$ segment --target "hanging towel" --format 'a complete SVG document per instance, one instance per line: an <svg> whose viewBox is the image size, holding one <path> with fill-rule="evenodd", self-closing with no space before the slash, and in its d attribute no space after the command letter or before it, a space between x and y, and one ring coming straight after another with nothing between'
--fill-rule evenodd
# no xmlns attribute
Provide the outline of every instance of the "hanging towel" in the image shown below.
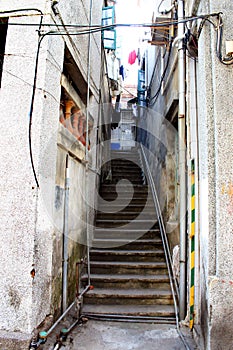
<svg viewBox="0 0 233 350"><path fill-rule="evenodd" d="M133 64L135 63L137 57L136 52L134 49L132 52L130 52L128 59L128 63L132 65Z"/></svg>
<svg viewBox="0 0 233 350"><path fill-rule="evenodd" d="M124 79L124 67L125 66L121 65L119 71L120 76L121 74L123 81Z"/></svg>

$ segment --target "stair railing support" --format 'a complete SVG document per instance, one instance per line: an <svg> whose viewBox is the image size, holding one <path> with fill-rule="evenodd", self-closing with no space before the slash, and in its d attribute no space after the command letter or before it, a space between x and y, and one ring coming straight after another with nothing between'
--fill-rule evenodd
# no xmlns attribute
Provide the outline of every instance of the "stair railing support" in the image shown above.
<svg viewBox="0 0 233 350"><path fill-rule="evenodd" d="M149 164L145 155L144 146L140 144L142 156L143 161L145 165L145 169L149 182L156 211L162 239L168 271L170 282L174 303L176 322L176 328L179 335L186 349L187 350L191 350L183 335L180 330L179 319L179 313L177 301L179 302L179 291L176 279L175 278L172 267L172 261L168 241L163 220L160 206L155 185L150 169Z"/></svg>

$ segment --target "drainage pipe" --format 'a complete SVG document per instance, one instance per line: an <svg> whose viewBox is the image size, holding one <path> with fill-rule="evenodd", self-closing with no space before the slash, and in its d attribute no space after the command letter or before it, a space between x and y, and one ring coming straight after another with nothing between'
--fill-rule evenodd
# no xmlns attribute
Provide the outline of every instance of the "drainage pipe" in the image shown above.
<svg viewBox="0 0 233 350"><path fill-rule="evenodd" d="M67 300L68 270L68 237L69 229L68 225L69 207L69 195L70 179L68 163L69 157L67 154L66 159L65 181L65 190L64 205L64 209L63 240L63 275L62 296L62 310L63 314L66 311L67 307Z"/></svg>
<svg viewBox="0 0 233 350"><path fill-rule="evenodd" d="M179 40L178 47L178 57L179 91L179 106L178 125L179 147L179 175L180 197L180 210L179 214L180 232L180 271L179 306L180 319L183 320L186 314L186 146L185 148L186 140L186 120L185 113L186 115L185 102L185 52L184 43L183 39ZM182 38L184 34L185 30L185 25L182 21L184 17L184 0L178 0L178 38Z"/></svg>

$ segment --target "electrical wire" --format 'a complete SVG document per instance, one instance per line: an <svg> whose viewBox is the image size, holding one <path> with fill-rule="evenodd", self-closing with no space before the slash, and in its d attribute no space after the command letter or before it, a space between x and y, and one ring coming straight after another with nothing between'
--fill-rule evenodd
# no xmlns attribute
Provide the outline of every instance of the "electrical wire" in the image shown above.
<svg viewBox="0 0 233 350"><path fill-rule="evenodd" d="M161 90L163 81L165 77L169 64L171 55L172 47L172 41L170 41L169 49L168 54L167 61L165 67L165 68L161 77L159 86L155 94L153 95L155 96L149 97L150 103L149 101L150 106L153 106L155 103L158 97ZM152 101L153 99L153 103Z"/></svg>
<svg viewBox="0 0 233 350"><path fill-rule="evenodd" d="M228 56L223 58L222 55L222 42L223 30L223 26L222 13L219 13L218 20L217 31L217 35L216 52L217 56L220 62L225 65L232 65L233 63L233 59L232 55L228 57Z"/></svg>
<svg viewBox="0 0 233 350"><path fill-rule="evenodd" d="M37 187L39 187L39 183L37 177L35 169L32 151L32 139L31 135L32 125L32 118L34 103L38 69L39 55L41 43L45 36L50 35L68 35L69 37L72 35L79 35L92 34L106 30L112 29L118 27L143 27L158 28L164 26L165 22L130 24L113 24L104 26L100 25L81 25L83 24L78 25L50 24L43 24L43 14L41 10L34 8L26 8L24 9L11 10L5 11L1 11L0 15L3 15L28 11L32 11L39 12L41 17L38 30L38 36L39 34L36 58L32 94L29 115L29 132L28 136L29 140L29 148L31 165ZM171 26L175 24L184 23L201 19L204 21L209 21L213 25L215 24L208 18L213 17L217 17L219 22L217 29L217 55L221 63L228 65L233 63L233 59L225 60L227 59L222 59L221 51L222 37L222 20L221 13L212 13L205 15L201 15L190 17L186 17L181 20L174 20L166 22L166 25ZM155 95L149 99L152 106L158 98L169 63L171 52L171 41L170 43L169 52L165 68L160 81L159 87ZM49 27L56 26L57 28L62 27L66 32L58 31L52 31L52 30L45 32L41 29L47 26ZM38 26L38 24L32 23L8 23L8 25L17 25ZM82 29L74 32L68 32L67 28L72 29ZM28 14L22 14L22 16L26 16ZM163 1L159 4L161 5Z"/></svg>
<svg viewBox="0 0 233 350"><path fill-rule="evenodd" d="M34 177L37 187L38 188L39 188L39 184L36 173L34 163L32 148L32 137L31 133L32 127L32 118L34 101L35 97L36 86L37 74L38 66L39 54L41 41L39 38L38 43L36 55L36 61L34 75L33 83L33 87L30 106L29 117L28 139L29 145L29 152L31 165ZM32 11L39 12L40 14L40 21L38 30L40 31L42 25L43 19L43 12L40 10L36 8L23 8L25 9L20 9L4 11L1 11L0 14L4 14L4 15L13 13L17 13L27 11ZM22 14L23 17L23 15L27 16L27 14Z"/></svg>
<svg viewBox="0 0 233 350"><path fill-rule="evenodd" d="M28 139L30 160L33 173L37 188L39 188L39 184L36 173L34 163L32 148L32 137L31 133L32 129L32 120L34 101L35 97L36 85L38 66L39 56L41 41L39 36L38 42L36 56L36 61L35 66L33 83L33 87L30 106L29 117L29 118ZM40 15L40 20L38 28L38 32L39 32L42 26L43 18L43 13L40 9L34 8L22 8L24 9L19 9L3 11L0 12L0 15L3 14L5 15L8 14L16 13L28 11L34 11L39 13ZM21 16L28 16L28 14L26 14L22 13Z"/></svg>
<svg viewBox="0 0 233 350"><path fill-rule="evenodd" d="M158 6L157 11L161 14L167 14L171 12L175 5L174 4L167 10L161 11L160 8L162 4L165 0L161 0L161 1Z"/></svg>
<svg viewBox="0 0 233 350"><path fill-rule="evenodd" d="M39 58L40 48L43 37L40 37L39 35L38 42L36 56L35 66L33 84L33 88L32 92L30 108L29 115L29 130L28 134L29 142L29 147L30 159L33 173L37 188L39 188L39 184L37 176L35 169L33 156L32 147L32 137L31 133L32 129L32 121L34 102L35 98L36 86L37 77L38 69ZM41 15L40 23L39 26L39 30L40 30L42 23L43 19L43 15Z"/></svg>
<svg viewBox="0 0 233 350"><path fill-rule="evenodd" d="M199 19L203 19L208 21L214 24L209 18L212 17L219 17L219 13L210 13L212 14L207 14L195 16L191 16L185 17L181 19L177 19L169 21L164 21L153 23L138 23L132 24L118 23L107 25L101 26L103 25L98 25L92 24L94 25L82 24L66 24L65 27L71 29L84 28L89 29L88 32L94 30L100 31L104 30L113 29L117 27L142 27L155 28L164 27L165 24L169 26L171 26L176 25L180 23L184 23L197 20ZM42 27L57 27L57 28L61 27L65 28L63 24L58 24L44 23ZM23 26L38 26L34 23L9 23L9 25L11 25L16 26L14 25ZM9 12L10 11L6 11L4 12L0 12L0 14L5 14ZM32 10L34 9L29 9Z"/></svg>
<svg viewBox="0 0 233 350"><path fill-rule="evenodd" d="M197 37L192 33L190 28L188 27L187 23L185 25L187 30L187 34L186 32L184 42L185 49L187 50L186 54L188 52L187 56L191 59L195 61L197 61L198 47L198 45L195 41L195 40ZM194 57L194 53L191 52L188 44L189 42L190 36L194 47L196 51L196 55Z"/></svg>
<svg viewBox="0 0 233 350"><path fill-rule="evenodd" d="M27 11L32 11L39 12L41 17L42 15L43 17L43 13L40 9L36 8L24 8L22 9L17 9L4 11L0 11L0 15L3 14L9 14L22 12ZM28 14L22 14L19 16L28 16Z"/></svg>
<svg viewBox="0 0 233 350"><path fill-rule="evenodd" d="M157 66L160 56L160 50L157 55L153 70L149 86L149 91L151 87L151 86L153 82L154 77Z"/></svg>
<svg viewBox="0 0 233 350"><path fill-rule="evenodd" d="M161 13L160 8L162 4L165 0L161 0L161 1L158 6L157 10L160 14Z"/></svg>

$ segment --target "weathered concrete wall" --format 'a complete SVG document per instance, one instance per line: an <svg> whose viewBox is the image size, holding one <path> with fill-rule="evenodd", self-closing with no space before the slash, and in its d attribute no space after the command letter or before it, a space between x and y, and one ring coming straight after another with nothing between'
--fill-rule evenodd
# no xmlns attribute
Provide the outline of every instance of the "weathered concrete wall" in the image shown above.
<svg viewBox="0 0 233 350"><path fill-rule="evenodd" d="M186 97L187 105L187 170L190 170L190 160L194 158L196 166L196 231L197 235L196 246L196 291L195 302L197 315L195 319L200 325L202 333L202 349L209 349L232 348L230 313L232 302L232 283L231 278L232 260L231 256L232 246L230 238L232 234L232 124L232 113L230 112L232 104L232 95L230 87L232 86L232 66L226 66L220 63L216 55L216 31L212 25L206 22L202 30L198 44L198 61L196 65L192 59L187 58L187 93ZM225 40L232 40L232 30L231 21L233 8L231 1L218 2L210 0L191 0L185 2L186 16L223 12L224 31L222 52L225 56ZM166 105L168 106L172 96L177 91L176 68L169 84L165 84L164 96L159 96L153 109L166 117ZM157 158L151 165L152 171L161 174L156 178L156 182L161 183L160 175L170 177L171 184L175 176L169 172L169 151L166 156L165 174L161 170L159 160L160 148L158 143L147 141L153 149ZM158 132L161 139L163 134L162 126L158 119L153 121L148 118L149 129ZM168 182L165 185L168 197L168 208L172 200ZM156 69L156 77L161 77L161 64L159 59ZM156 92L159 82L152 84L151 96ZM188 187L187 200L190 201L190 191ZM167 134L167 142L172 144L171 140ZM188 232L190 232L190 220L188 220ZM212 21L217 24L215 16ZM171 54L173 61L175 53ZM190 212L190 203L187 208ZM154 58L150 61L156 62ZM197 87L195 80L197 76Z"/></svg>
<svg viewBox="0 0 233 350"><path fill-rule="evenodd" d="M62 288L63 254L63 236L64 214L65 184L66 158L72 148L73 157L68 156L68 163L70 178L68 219L68 232L67 236L68 240L68 303L72 302L79 291L77 290L78 284L78 276L76 276L76 265L80 263L81 259L85 257L85 246L84 248L86 233L86 205L85 201L86 175L85 164L82 163L82 160L85 156L85 149L83 145L75 139L71 133L61 124L59 125L57 159L56 172L56 182L55 195L54 212L53 216L55 228L54 232L53 243L52 294L52 314L59 315L61 308Z"/></svg>
<svg viewBox="0 0 233 350"><path fill-rule="evenodd" d="M31 169L28 146L28 116L32 91L33 78L35 65L35 55L37 47L37 34L34 27L23 27L9 26L6 45L1 92L2 122L4 119L4 127L1 132L1 150L1 162L5 165L1 169L1 218L1 265L5 273L1 281L1 329L12 331L31 332L32 328L40 321L42 316L51 312L49 303L50 297L51 259L52 254L51 239L52 226L45 214L39 191L37 190ZM32 145L36 170L38 175L39 160L41 149L39 145L43 136L43 127L47 128L48 136L51 132L50 126L58 125L54 113L54 104L50 105L51 119L43 124L43 104L45 100L49 105L50 97L46 99L44 94L50 93L59 97L59 88L55 90L53 86L45 86L44 81L47 65L41 64L34 109L32 132ZM50 75L59 87L59 78L55 69L50 66ZM49 42L45 40L40 62L45 60L46 55L44 51ZM41 18L30 16L30 23L37 23ZM24 17L20 18L11 20L26 23L28 19ZM34 268L36 274L32 279L31 272Z"/></svg>
<svg viewBox="0 0 233 350"><path fill-rule="evenodd" d="M28 119L34 74L37 45L37 27L19 26L8 26L0 97L2 110L1 151L1 185L0 263L4 272L0 279L0 292L2 296L0 303L0 342L5 349L14 349L17 341L25 348L32 331L50 313L58 315L61 307L62 242L61 237L63 218L62 214L64 201L64 160L67 149L57 147L58 138L57 133L58 127L64 129L63 133L68 132L59 122L59 110L61 91L61 77L63 66L65 40L85 79L87 79L87 36L82 41L80 36L71 40L66 36L46 36L42 42L39 58L38 73L32 123L32 146L35 169L40 185L39 190L36 186L30 163L28 144ZM76 293L76 264L85 254L85 249L80 245L79 236L85 235L85 222L80 220L86 216L85 205L80 195L80 189L85 187L87 179L84 165L77 160L70 158L71 176L71 207L69 247L69 266L68 301L73 300ZM69 2L69 9L66 2L59 1L59 10L64 23L87 23L89 2ZM51 1L23 1L0 2L0 11L21 8L34 8L38 6L45 14L43 23L60 23L56 16L51 15ZM93 101L98 101L100 77L100 35L96 34L92 40L91 61L92 67L90 81ZM32 16L29 11L30 17L10 17L10 22L39 24L40 16ZM100 23L102 1L96 1L93 10L93 21ZM98 182L96 175L92 173L89 187L93 194ZM77 159L84 159L84 147L77 141ZM107 84L103 83L101 88Z"/></svg>
<svg viewBox="0 0 233 350"><path fill-rule="evenodd" d="M163 48L152 46L148 49L148 71L150 87L150 97L153 97L149 106L149 113L140 122L143 128L149 131L145 141L146 146L149 150L149 160L151 169L157 189L160 200L161 209L162 209L167 230L171 250L179 242L178 205L178 187L177 169L178 165L177 154L177 144L178 140L177 133L177 92L178 88L177 69L177 50L173 47L167 71L157 98L153 99L159 89L161 77L163 73L167 58L167 54L163 61L162 57L166 52Z"/></svg>
<svg viewBox="0 0 233 350"><path fill-rule="evenodd" d="M61 0L57 6L58 14L55 16L53 16L56 22L62 24L62 20L66 24L82 24L86 25L89 24L90 16L90 3L88 0L69 3L69 9L67 9L67 1ZM89 34L74 36L73 34L69 39L66 35L65 37L65 41L79 68L86 81L87 81L88 58ZM90 68L90 81L92 92L96 97L98 94L100 78L100 73L101 65L96 63L100 62L99 61L101 53L101 48L100 33L95 34L91 35ZM102 1L93 1L92 14L92 24L101 24L101 17ZM77 28L76 32L80 30Z"/></svg>
<svg viewBox="0 0 233 350"><path fill-rule="evenodd" d="M228 86L232 86L232 66L224 66L218 59L216 55L216 32L212 26L205 24L199 39L197 74L198 109L199 170L200 180L199 184L200 196L200 306L200 324L203 341L203 349L232 349L232 328L230 322L230 311L232 307L232 288L231 283L232 257L231 252L233 247L231 243L232 229L232 158L232 113L228 112L232 105L232 94ZM231 1L218 2L210 0L211 1L191 1L187 4L190 5L189 10L196 9L198 14L203 14L223 11L224 31L222 54L225 55L225 40L231 40L233 35L231 22L233 7ZM214 23L217 20L213 18Z"/></svg>

